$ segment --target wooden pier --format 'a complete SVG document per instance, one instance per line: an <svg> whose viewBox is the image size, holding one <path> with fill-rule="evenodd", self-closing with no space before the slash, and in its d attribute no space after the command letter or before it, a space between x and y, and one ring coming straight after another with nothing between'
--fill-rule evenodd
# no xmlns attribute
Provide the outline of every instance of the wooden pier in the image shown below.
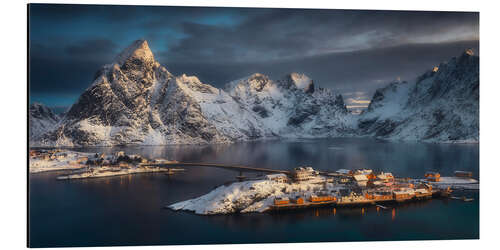
<svg viewBox="0 0 500 250"><path fill-rule="evenodd" d="M348 200L341 200L318 202L310 202L308 201L301 204L293 203L282 204L276 205L271 205L266 211L290 210L317 207L331 206L334 207L346 207L369 206L374 206L381 207L385 209L388 208L383 206L379 204L390 204L405 203L416 202L423 199L430 199L434 196L435 197L446 197L442 191L433 191L430 195L420 196L414 196L410 198L406 199L398 199L394 198L390 199L370 199Z"/></svg>
<svg viewBox="0 0 500 250"><path fill-rule="evenodd" d="M286 210L293 209L308 208L313 207L332 206L337 205L337 202L335 201L312 202L306 202L305 200L305 202L301 204L293 203L284 204L276 205L271 205L269 208L269 210Z"/></svg>

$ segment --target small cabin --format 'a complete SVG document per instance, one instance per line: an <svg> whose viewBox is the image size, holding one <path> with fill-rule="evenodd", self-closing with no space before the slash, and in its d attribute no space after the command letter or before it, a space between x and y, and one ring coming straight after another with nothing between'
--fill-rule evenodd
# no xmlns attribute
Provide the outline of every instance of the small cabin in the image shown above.
<svg viewBox="0 0 500 250"><path fill-rule="evenodd" d="M368 180L375 180L377 177L373 172L366 175L366 176Z"/></svg>
<svg viewBox="0 0 500 250"><path fill-rule="evenodd" d="M386 184L382 181L378 180L369 180L367 183L367 187L373 187L371 188L376 187L383 186Z"/></svg>
<svg viewBox="0 0 500 250"><path fill-rule="evenodd" d="M370 169L359 169L355 171L355 175L368 175L374 172Z"/></svg>
<svg viewBox="0 0 500 250"><path fill-rule="evenodd" d="M472 172L466 171L455 171L454 173L456 177L471 178L472 176Z"/></svg>
<svg viewBox="0 0 500 250"><path fill-rule="evenodd" d="M292 202L296 204L304 204L304 199L300 196L296 196L296 197L291 199L291 203Z"/></svg>
<svg viewBox="0 0 500 250"><path fill-rule="evenodd" d="M354 179L358 182L363 181L368 181L368 177L366 175L362 174L357 174L359 175L354 175Z"/></svg>
<svg viewBox="0 0 500 250"><path fill-rule="evenodd" d="M415 189L415 193L417 196L428 195L432 195L431 191L427 190L429 189L421 188L417 188L419 189Z"/></svg>
<svg viewBox="0 0 500 250"><path fill-rule="evenodd" d="M425 174L425 178L429 181L434 182L439 182L440 180L440 173L436 172L435 172L430 171Z"/></svg>
<svg viewBox="0 0 500 250"><path fill-rule="evenodd" d="M286 183L288 181L288 177L284 174L270 174L272 175L268 175L265 177L269 180L279 183Z"/></svg>
<svg viewBox="0 0 500 250"><path fill-rule="evenodd" d="M393 197L392 193L388 192L369 192L365 193L365 198L377 201L382 201L389 200L393 199Z"/></svg>
<svg viewBox="0 0 500 250"><path fill-rule="evenodd" d="M313 179L315 176L314 170L310 167L298 167L297 169L296 167L292 173L292 176L295 181L307 181Z"/></svg>
<svg viewBox="0 0 500 250"><path fill-rule="evenodd" d="M387 182L394 181L394 175L393 177L392 173L387 173L381 172L378 176L377 174L377 178L383 181Z"/></svg>
<svg viewBox="0 0 500 250"><path fill-rule="evenodd" d="M416 195L415 194L414 190L406 189L407 190L403 190L393 191L393 193L394 199L399 200L407 200L412 198Z"/></svg>
<svg viewBox="0 0 500 250"><path fill-rule="evenodd" d="M380 193L376 193L372 196L374 197L373 199L378 201L385 200L391 200L393 197L391 193L389 192L378 192Z"/></svg>
<svg viewBox="0 0 500 250"><path fill-rule="evenodd" d="M336 197L328 195L318 195L312 194L314 195L311 195L309 200L312 202L318 202L335 201L336 199Z"/></svg>
<svg viewBox="0 0 500 250"><path fill-rule="evenodd" d="M274 200L274 205L285 205L290 203L288 202L290 202L288 197L276 197Z"/></svg>

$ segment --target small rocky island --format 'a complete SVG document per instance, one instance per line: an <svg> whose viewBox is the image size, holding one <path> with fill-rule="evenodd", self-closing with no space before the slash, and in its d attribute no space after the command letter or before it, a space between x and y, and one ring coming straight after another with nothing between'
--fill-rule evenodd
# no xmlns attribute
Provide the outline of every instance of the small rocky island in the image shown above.
<svg viewBox="0 0 500 250"><path fill-rule="evenodd" d="M154 164L172 163L176 162L163 159L157 159L151 160L139 155L128 155L121 151L109 155L102 153L88 153L64 150L60 149L54 149L52 150L31 150L30 154L29 169L30 173L37 173L51 171L70 170L70 174L58 176L57 179L63 180L68 179L92 178L144 173L160 172L173 173L183 171L185 169L177 168L163 168Z"/></svg>
<svg viewBox="0 0 500 250"><path fill-rule="evenodd" d="M390 173L376 173L369 169L349 170L341 169L334 172L323 172L317 171L310 167L300 167L293 170L290 175L282 174L276 174L268 175L263 178L241 182L236 182L229 185L223 185L200 197L176 203L167 207L173 210L185 210L204 215L256 212L261 212L322 206L337 206L376 205L394 202L408 202L421 199L430 199L434 197L449 197L452 191L456 189L479 190L479 182L472 178L471 172L457 171L454 177L441 177L439 173L433 172L426 173L424 179L400 178L395 177Z"/></svg>

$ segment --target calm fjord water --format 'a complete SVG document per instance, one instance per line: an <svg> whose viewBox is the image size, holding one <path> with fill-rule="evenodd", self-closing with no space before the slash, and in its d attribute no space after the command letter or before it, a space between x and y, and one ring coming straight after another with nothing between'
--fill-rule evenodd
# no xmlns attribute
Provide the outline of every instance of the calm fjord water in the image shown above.
<svg viewBox="0 0 500 250"><path fill-rule="evenodd" d="M331 208L311 209L279 214L243 214L208 216L201 216L188 212L177 212L165 209L167 205L202 195L219 185L233 180L240 173L222 169L200 168L189 168L186 172L171 176L160 173L65 181L59 181L55 179L61 172L31 174L29 194L30 247L181 244L343 241L384 240L459 239L479 239L479 192L466 194L476 198L473 202L437 199L398 206L394 209L376 211L375 207L361 208L342 208L335 211ZM223 145L195 146L169 146L90 148L77 149L81 151L111 153L117 151L140 154L152 158L165 158L177 161L234 164L239 164L278 169L291 169L300 165L309 165L316 169L325 170L367 168L386 171L402 177L421 177L426 170L436 170L445 176L452 175L455 170L472 171L477 179L479 172L479 144L440 144L385 142L368 139L336 139L287 141L264 141Z"/></svg>

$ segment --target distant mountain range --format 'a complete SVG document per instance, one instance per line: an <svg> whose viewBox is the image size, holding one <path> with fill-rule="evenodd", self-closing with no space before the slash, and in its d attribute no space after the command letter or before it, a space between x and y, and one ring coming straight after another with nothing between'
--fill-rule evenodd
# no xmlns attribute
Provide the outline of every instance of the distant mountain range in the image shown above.
<svg viewBox="0 0 500 250"><path fill-rule="evenodd" d="M409 140L421 140L439 142L479 142L479 57L473 55L473 51L468 49L461 56L453 58L447 62L435 67L411 82L394 82L385 87L376 91L366 112L360 116L358 124L359 133L383 138Z"/></svg>
<svg viewBox="0 0 500 250"><path fill-rule="evenodd" d="M131 144L148 145L216 143L224 143L269 138L310 138L372 136L390 139L417 140L440 142L478 142L479 67L478 58L468 51L458 58L454 58L421 76L413 82L395 82L382 89L377 90L367 111L358 116L347 112L342 96L327 89L315 87L313 80L302 74L292 73L279 80L274 81L259 73L228 83L221 90L202 82L195 76L174 76L156 61L145 40L137 40L117 56L113 63L103 66L96 74L93 82L62 117L56 115L46 107L38 103L30 105L30 146L102 146Z"/></svg>
<svg viewBox="0 0 500 250"><path fill-rule="evenodd" d="M60 117L51 110L51 109L40 103L34 103L29 106L29 137L30 143L39 139L39 137L52 130L55 128L60 119Z"/></svg>

